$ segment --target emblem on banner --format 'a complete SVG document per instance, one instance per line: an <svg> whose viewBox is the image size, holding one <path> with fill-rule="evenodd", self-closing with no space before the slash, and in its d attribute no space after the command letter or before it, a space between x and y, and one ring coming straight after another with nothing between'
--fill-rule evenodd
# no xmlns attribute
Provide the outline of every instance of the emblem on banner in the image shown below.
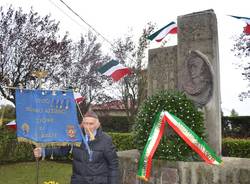
<svg viewBox="0 0 250 184"><path fill-rule="evenodd" d="M25 135L29 133L30 128L28 124L27 123L23 123L25 124L22 124L22 129Z"/></svg>
<svg viewBox="0 0 250 184"><path fill-rule="evenodd" d="M74 126L72 125L68 125L67 128L67 135L71 138L75 138L76 135L76 131Z"/></svg>

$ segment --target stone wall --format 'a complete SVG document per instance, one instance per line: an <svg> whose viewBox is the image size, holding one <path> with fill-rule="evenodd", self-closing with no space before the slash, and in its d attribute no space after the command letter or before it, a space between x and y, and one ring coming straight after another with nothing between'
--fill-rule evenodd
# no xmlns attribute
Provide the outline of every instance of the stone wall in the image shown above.
<svg viewBox="0 0 250 184"><path fill-rule="evenodd" d="M149 182L144 182L140 180L136 177L138 165L139 154L137 150L132 150L128 151L118 152L120 162L121 184L250 184L250 159L243 158L239 158L223 157L223 165L217 166L209 165L203 162L180 162L182 161L175 162L156 160L153 161L151 177Z"/></svg>

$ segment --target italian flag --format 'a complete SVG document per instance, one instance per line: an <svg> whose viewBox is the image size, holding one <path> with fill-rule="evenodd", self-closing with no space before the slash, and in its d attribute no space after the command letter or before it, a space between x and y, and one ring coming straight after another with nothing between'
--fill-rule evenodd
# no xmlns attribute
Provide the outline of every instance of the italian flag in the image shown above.
<svg viewBox="0 0 250 184"><path fill-rule="evenodd" d="M123 77L127 75L131 74L131 69L120 64L119 63L119 62L115 60L111 60L111 61L104 65L100 68L98 70L102 75L111 76L114 81L118 81L119 80Z"/></svg>
<svg viewBox="0 0 250 184"><path fill-rule="evenodd" d="M172 22L170 23L164 27L152 34L153 35L148 36L148 39L152 41L153 40L155 39L157 42L161 42L168 34L177 34L177 24L174 22Z"/></svg>
<svg viewBox="0 0 250 184"><path fill-rule="evenodd" d="M75 92L73 93L75 101L75 102L79 104L83 102L84 101L84 97L82 96L81 95L79 92Z"/></svg>
<svg viewBox="0 0 250 184"><path fill-rule="evenodd" d="M16 130L16 121L14 120L6 124L6 126L12 129Z"/></svg>
<svg viewBox="0 0 250 184"><path fill-rule="evenodd" d="M245 25L243 32L247 35L250 35L250 18L246 17L242 17L238 16L228 15L230 16L237 19L244 21L246 23L246 27Z"/></svg>

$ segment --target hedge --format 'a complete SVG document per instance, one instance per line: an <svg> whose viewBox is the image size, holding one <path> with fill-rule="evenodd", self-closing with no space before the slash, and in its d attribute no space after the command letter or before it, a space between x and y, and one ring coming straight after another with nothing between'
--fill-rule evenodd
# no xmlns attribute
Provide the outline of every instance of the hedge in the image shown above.
<svg viewBox="0 0 250 184"><path fill-rule="evenodd" d="M34 159L34 157L32 151L32 145L25 143L17 143L17 141L13 139L11 139L11 140L3 142L0 143L0 163L11 162L29 161L33 161Z"/></svg>
<svg viewBox="0 0 250 184"><path fill-rule="evenodd" d="M31 150L33 149L32 146L32 145L25 143L17 143L15 131L11 130L9 130L3 126L4 127L0 127L0 163L7 162L25 161L29 161L34 160L33 154Z"/></svg>
<svg viewBox="0 0 250 184"><path fill-rule="evenodd" d="M129 130L129 125L130 127L127 117L119 116L115 117L107 116L99 116L99 119L101 123L102 127L103 130L107 132L128 132Z"/></svg>
<svg viewBox="0 0 250 184"><path fill-rule="evenodd" d="M31 144L25 143L19 143L17 142L15 132L2 127L1 129L0 127L0 163L12 162L25 161L30 161L34 160L33 151L32 153L33 148ZM116 147L117 151L121 151L130 149L134 149L135 147L133 143L133 139L132 134L128 133L107 133L112 137L113 141L113 142ZM57 160L63 160L66 158L61 158L53 157Z"/></svg>
<svg viewBox="0 0 250 184"><path fill-rule="evenodd" d="M32 145L25 143L17 143L16 139L11 136L15 136L15 135L12 131L7 133L12 135L7 139L3 139L3 137L1 133L3 133L4 132L0 131L0 163L6 162L10 162L29 161L34 160L33 154L32 151ZM233 157L250 158L250 139L242 139L224 138L222 144L222 151L223 149L222 156ZM112 138L115 145L118 151L128 150L133 149L137 148L136 147L133 140L134 140L133 135L130 133L108 133Z"/></svg>
<svg viewBox="0 0 250 184"><path fill-rule="evenodd" d="M250 158L250 139L242 139L228 138L224 138L222 142L222 155L224 156L233 157Z"/></svg>
<svg viewBox="0 0 250 184"><path fill-rule="evenodd" d="M135 149L136 147L133 140L133 134L129 133L108 133L112 138L113 142L116 147L117 150L120 151L132 149Z"/></svg>

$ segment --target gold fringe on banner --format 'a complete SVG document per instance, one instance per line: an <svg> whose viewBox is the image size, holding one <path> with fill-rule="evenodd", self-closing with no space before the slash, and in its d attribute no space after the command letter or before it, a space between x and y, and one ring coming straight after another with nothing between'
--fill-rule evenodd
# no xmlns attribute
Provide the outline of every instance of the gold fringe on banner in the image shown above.
<svg viewBox="0 0 250 184"><path fill-rule="evenodd" d="M60 146L68 146L73 145L79 147L80 147L81 143L82 142L71 142L73 143L65 142L54 142L42 143L38 143L32 140L26 138L20 137L17 138L18 142L23 142L35 145L37 147L45 147Z"/></svg>

